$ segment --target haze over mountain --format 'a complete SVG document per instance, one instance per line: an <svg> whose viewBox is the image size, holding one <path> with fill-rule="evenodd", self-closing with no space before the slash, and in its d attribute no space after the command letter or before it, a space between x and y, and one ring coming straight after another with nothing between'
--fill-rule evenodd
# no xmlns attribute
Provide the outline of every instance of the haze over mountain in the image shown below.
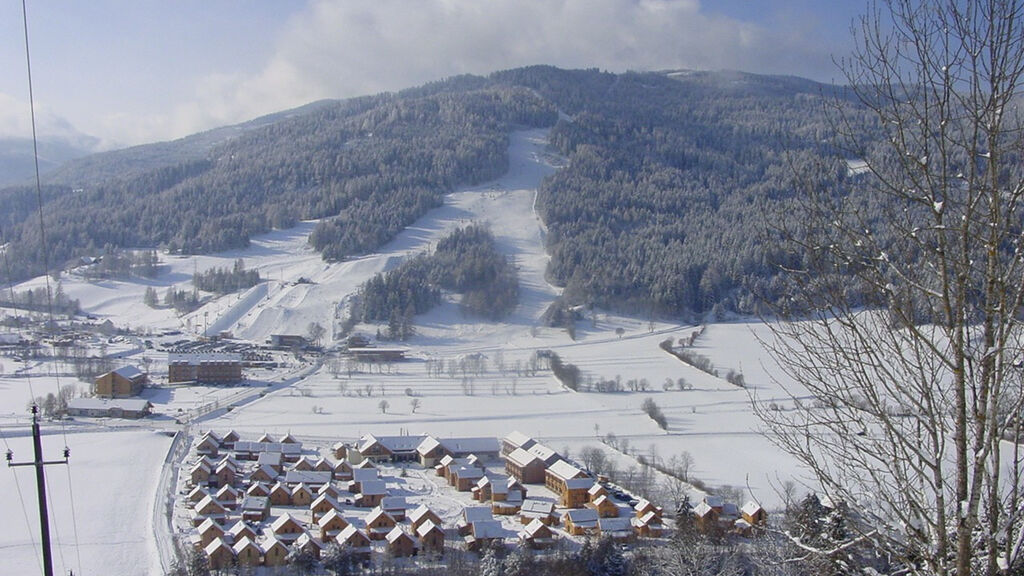
<svg viewBox="0 0 1024 576"><path fill-rule="evenodd" d="M115 248L160 248L171 252L196 253L246 246L251 235L319 218L309 242L328 260L341 260L374 250L439 203L442 195L457 187L494 178L507 170L508 133L516 127L552 127L551 145L568 163L541 187L537 208L549 230L550 280L565 288L566 302L673 315L722 310L752 311L755 292L773 297L776 254L761 239L766 213L784 219L794 198L792 165L829 157L829 127L822 105L843 93L809 80L731 72L610 73L537 66L478 76L461 76L396 93L338 101L327 101L177 140L100 154L71 162L48 176L45 192L50 269L78 256L94 256ZM14 187L0 193L5 209L0 221L10 250L12 276L22 278L42 272L43 257L32 215L34 192ZM845 172L837 162L829 177L841 182Z"/></svg>

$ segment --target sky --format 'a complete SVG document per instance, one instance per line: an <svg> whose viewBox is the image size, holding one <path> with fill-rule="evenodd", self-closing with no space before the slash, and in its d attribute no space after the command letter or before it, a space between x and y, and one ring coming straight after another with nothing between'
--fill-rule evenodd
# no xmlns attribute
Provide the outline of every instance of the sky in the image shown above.
<svg viewBox="0 0 1024 576"><path fill-rule="evenodd" d="M314 0L281 2L276 0L91 0L87 2L42 2L27 0L29 39L38 130L43 137L93 136L106 148L172 139L215 127L236 123L324 98L345 98L405 88L463 73L483 74L524 65L548 64L569 68L598 68L614 72L681 68L798 75L826 82L840 79L832 59L850 51L850 24L864 6L863 0L446 0ZM19 0L0 1L0 137L31 136L22 6Z"/></svg>

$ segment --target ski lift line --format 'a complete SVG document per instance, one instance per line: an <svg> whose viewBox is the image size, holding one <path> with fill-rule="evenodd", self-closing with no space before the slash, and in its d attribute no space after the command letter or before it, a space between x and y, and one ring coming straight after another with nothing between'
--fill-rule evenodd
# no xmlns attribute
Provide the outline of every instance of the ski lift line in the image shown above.
<svg viewBox="0 0 1024 576"><path fill-rule="evenodd" d="M39 222L40 244L42 253L46 298L48 324L51 329L55 326L53 310L53 298L49 275L49 261L44 218L39 164L38 139L34 101L27 8L27 0L22 0L23 30L24 34L27 78L32 134L34 170L35 176L37 207ZM38 498L40 502L42 537L42 570L45 576L52 575L52 556L47 525L49 520L46 512L45 497L49 490L45 485L43 467L47 464L42 457L38 415L38 407L33 408L33 435L35 455L33 463L14 463L8 451L8 466L34 465L36 469ZM65 445L63 462L52 462L68 464L70 451L67 445L67 431L65 423L61 418L61 431ZM60 376L54 367L55 386L58 399L60 394ZM77 524L74 530L76 552L80 548L77 533ZM73 493L68 485L73 511L74 507ZM61 562L64 563L62 547L60 547Z"/></svg>

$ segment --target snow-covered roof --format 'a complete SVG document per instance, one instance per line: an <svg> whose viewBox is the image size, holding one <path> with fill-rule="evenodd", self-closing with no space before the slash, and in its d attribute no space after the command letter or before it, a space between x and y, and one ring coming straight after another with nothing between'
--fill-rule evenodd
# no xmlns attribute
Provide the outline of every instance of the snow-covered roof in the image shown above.
<svg viewBox="0 0 1024 576"><path fill-rule="evenodd" d="M565 482L567 489L582 490L588 489L594 484L594 480L589 477L585 477L581 478L577 478L567 479Z"/></svg>
<svg viewBox="0 0 1024 576"><path fill-rule="evenodd" d="M550 528L539 519L535 517L531 522L526 525L522 532L523 535L530 538L536 537L538 533L545 533L549 536L551 533Z"/></svg>
<svg viewBox="0 0 1024 576"><path fill-rule="evenodd" d="M367 496L385 495L388 493L385 481L381 480L374 480L370 481L361 482L360 489L360 494Z"/></svg>
<svg viewBox="0 0 1024 576"><path fill-rule="evenodd" d="M547 472L559 479L565 481L572 479L583 473L582 471L564 460L559 460L548 467Z"/></svg>
<svg viewBox="0 0 1024 576"><path fill-rule="evenodd" d="M749 516L753 516L764 509L757 503L753 501L747 501L741 509L741 512Z"/></svg>
<svg viewBox="0 0 1024 576"><path fill-rule="evenodd" d="M550 464L556 460L560 459L560 455L552 449L542 444L536 443L526 450L535 455L546 463Z"/></svg>
<svg viewBox="0 0 1024 576"><path fill-rule="evenodd" d="M386 538L387 542L393 544L398 540L403 538L415 541L414 538L404 531L401 527L396 525L391 531L389 531L385 538Z"/></svg>
<svg viewBox="0 0 1024 576"><path fill-rule="evenodd" d="M485 507L481 506L471 506L463 509L463 517L466 523L470 523L470 524L486 520L489 520L493 518L492 510L489 506Z"/></svg>
<svg viewBox="0 0 1024 576"><path fill-rule="evenodd" d="M381 507L386 510L405 510L407 507L407 503L404 496L387 496L382 499L381 503Z"/></svg>
<svg viewBox="0 0 1024 576"><path fill-rule="evenodd" d="M291 484L304 483L318 487L331 481L333 476L333 472L325 471L297 470L288 470L285 475L285 482Z"/></svg>
<svg viewBox="0 0 1024 576"><path fill-rule="evenodd" d="M289 513L285 513L275 519L271 524L272 531L276 533L281 529L289 524L293 524L302 529L301 523L294 518Z"/></svg>
<svg viewBox="0 0 1024 576"><path fill-rule="evenodd" d="M352 470L352 481L361 483L362 482L373 481L379 479L379 471L375 468L357 468Z"/></svg>
<svg viewBox="0 0 1024 576"><path fill-rule="evenodd" d="M581 509L571 509L566 512L566 515L573 525L582 527L587 525L596 526L599 517L597 511L591 508L583 508Z"/></svg>
<svg viewBox="0 0 1024 576"><path fill-rule="evenodd" d="M134 366L127 365L116 369L112 372L126 379L131 380L145 376L144 373Z"/></svg>
<svg viewBox="0 0 1024 576"><path fill-rule="evenodd" d="M423 537L429 533L434 530L441 530L432 520L427 520L418 526L416 530L416 536Z"/></svg>
<svg viewBox="0 0 1024 576"><path fill-rule="evenodd" d="M481 520L472 523L472 528L473 536L477 539L492 539L503 538L505 535L505 531L500 521L494 520Z"/></svg>
<svg viewBox="0 0 1024 576"><path fill-rule="evenodd" d="M360 439L358 445L357 450L362 453L369 449L374 443L378 443L392 452L411 452L415 451L425 438L425 435L408 436L375 436L371 434L367 434Z"/></svg>
<svg viewBox="0 0 1024 576"><path fill-rule="evenodd" d="M356 528L354 524L349 524L341 531L337 537L337 541L340 543L347 543L354 539L358 539L361 543L369 544L369 538L357 528Z"/></svg>
<svg viewBox="0 0 1024 576"><path fill-rule="evenodd" d="M602 518L598 519L598 528L603 533L613 533L632 532L630 518L626 517L613 517L611 518Z"/></svg>
<svg viewBox="0 0 1024 576"><path fill-rule="evenodd" d="M395 523L394 518L383 509L380 507L375 507L365 518L365 522L367 526L368 526L375 521L382 518L387 518L390 523Z"/></svg>
<svg viewBox="0 0 1024 576"><path fill-rule="evenodd" d="M425 504L421 504L416 508L408 515L411 522L416 522L423 517L432 512Z"/></svg>
<svg viewBox="0 0 1024 576"><path fill-rule="evenodd" d="M526 515L550 515L554 509L554 504L551 502L531 498L527 498L523 503L521 509L521 514Z"/></svg>
<svg viewBox="0 0 1024 576"><path fill-rule="evenodd" d="M531 437L517 430L508 434L503 440L506 444L520 448L526 449L537 442Z"/></svg>
<svg viewBox="0 0 1024 576"><path fill-rule="evenodd" d="M236 542L234 546L232 547L233 551L236 555L240 553L245 549L250 547L255 548L259 551L260 547L256 543L247 536L243 536L240 540Z"/></svg>
<svg viewBox="0 0 1024 576"><path fill-rule="evenodd" d="M516 449L507 455L507 460L515 465L522 467L525 467L534 462L542 461L538 456L521 448Z"/></svg>
<svg viewBox="0 0 1024 576"><path fill-rule="evenodd" d="M86 398L81 397L71 399L68 404L68 409L87 410L108 410L112 408L116 408L127 411L136 412L140 412L152 406L148 400L136 398Z"/></svg>

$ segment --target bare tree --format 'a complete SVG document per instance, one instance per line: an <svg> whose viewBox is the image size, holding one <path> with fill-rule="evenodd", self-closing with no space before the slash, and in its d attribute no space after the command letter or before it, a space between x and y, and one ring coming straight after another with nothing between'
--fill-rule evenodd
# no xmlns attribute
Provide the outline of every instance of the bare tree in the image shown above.
<svg viewBox="0 0 1024 576"><path fill-rule="evenodd" d="M416 398L411 398L410 403L411 413L415 414L417 409L421 406L421 402L420 399Z"/></svg>
<svg viewBox="0 0 1024 576"><path fill-rule="evenodd" d="M811 395L815 402L797 402L795 411L760 410L779 445L811 468L827 494L844 502L863 520L861 539L870 540L909 571L941 574L991 574L1021 566L1021 455L1019 447L1001 444L1019 428L1022 392L1020 371L1022 287L1022 121L1018 107L1024 63L1024 3L1017 0L889 0L860 20L855 53L840 64L852 91L873 121L867 127L851 108L836 105L836 127L844 154L863 161L867 174L838 180L803 177L800 228L782 231L799 251L787 261L799 308L816 310L814 321L777 323L772 351L796 383L793 396Z"/></svg>

